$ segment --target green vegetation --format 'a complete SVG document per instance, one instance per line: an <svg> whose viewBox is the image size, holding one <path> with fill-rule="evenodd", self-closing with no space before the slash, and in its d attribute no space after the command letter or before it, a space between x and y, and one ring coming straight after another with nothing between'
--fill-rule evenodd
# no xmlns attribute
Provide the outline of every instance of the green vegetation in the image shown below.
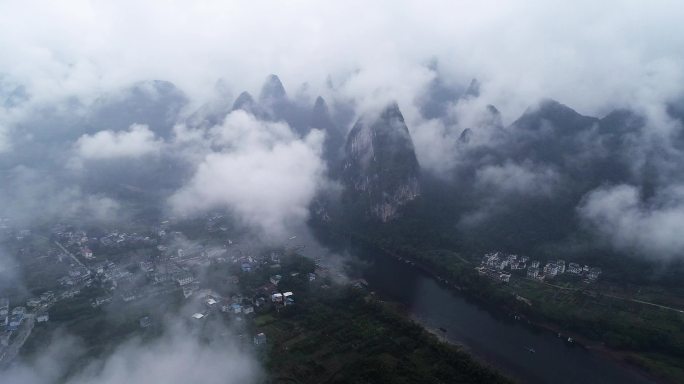
<svg viewBox="0 0 684 384"><path fill-rule="evenodd" d="M255 347L269 374L266 383L504 383L508 379L474 361L464 352L451 345L444 343L398 312L389 304L380 302L359 290L333 284L323 276L310 283L307 273L313 271L315 265L311 260L295 254L283 254L278 271L283 277L278 286L279 291L291 290L295 292L296 305L283 307L272 305L269 301L252 316L242 316L247 336L262 332L267 335L267 344ZM138 319L152 311L159 313L176 313L185 301L173 295L153 302L136 302L93 308L89 305L91 299L103 293L99 288L92 288L69 300L60 301L50 310L51 322L37 326L21 354L27 359L37 354L54 337L64 334L76 336L86 351L87 360L105 356L124 340L141 336L145 339L152 339L162 334L159 327L142 330L138 324ZM248 297L267 281L273 270L265 265L249 273L241 273L235 264L220 264L208 269L208 287L215 288L213 283L221 283L229 277L239 275L239 282L229 289L241 292ZM233 315L216 312L211 316L212 321L231 323ZM67 375L75 372L89 361L80 361L78 366L70 367ZM251 349L251 342L247 340L246 346Z"/></svg>
<svg viewBox="0 0 684 384"><path fill-rule="evenodd" d="M269 341L265 351L267 366L272 375L271 382L314 383L489 383L510 382L506 378L472 360L467 354L450 345L441 342L420 327L397 312L389 305L380 302L353 289L334 289L330 288L298 301L297 305L272 315L261 315L254 320L258 330L266 333Z"/></svg>
<svg viewBox="0 0 684 384"><path fill-rule="evenodd" d="M521 276L514 276L510 284L503 284L478 275L474 268L479 262L481 255L473 252L465 255L450 249L460 249L454 242L447 250L443 246L449 242L441 239L439 233L431 233L421 237L422 230L416 230L409 234L405 223L394 228L390 226L375 230L370 227L344 232L340 230L323 232L333 242L340 241L339 233L345 233L344 240L348 245L379 251L390 257L399 257L412 260L420 267L448 282L448 285L495 311L520 314L536 324L584 337L589 344L604 345L620 352L625 361L645 367L653 374L675 382L684 382L684 375L680 367L684 366L684 315L674 311L608 296L614 294L616 282L610 281L611 290L607 293L605 285L589 286L580 282L558 280L558 287L528 280ZM646 291L660 298L660 302L669 303L679 301L672 298L666 301L664 290L652 288Z"/></svg>

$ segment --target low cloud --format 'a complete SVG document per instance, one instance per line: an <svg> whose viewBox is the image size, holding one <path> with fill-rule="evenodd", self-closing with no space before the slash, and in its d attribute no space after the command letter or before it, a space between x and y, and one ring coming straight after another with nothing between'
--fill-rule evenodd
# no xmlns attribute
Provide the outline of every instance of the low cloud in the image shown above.
<svg viewBox="0 0 684 384"><path fill-rule="evenodd" d="M322 132L315 130L302 140L298 139L286 124L260 121L243 111L236 111L228 115L223 125L212 128L209 134L211 142L216 151L207 154L199 164L194 175L186 185L170 198L170 204L176 213L187 215L214 208L228 208L246 224L274 237L286 235L288 223L299 223L307 218L309 203L322 183L325 167L320 155L323 136Z"/></svg>
<svg viewBox="0 0 684 384"><path fill-rule="evenodd" d="M68 384L84 384L89 383L116 384L120 383L139 384L153 383L182 384L193 382L211 384L255 383L258 370L256 362L248 355L241 353L232 342L226 343L210 342L206 345L195 337L182 334L188 330L180 328L174 330L175 334L148 344L138 340L122 344L102 362L92 363L85 371L68 382Z"/></svg>
<svg viewBox="0 0 684 384"><path fill-rule="evenodd" d="M658 258L670 258L684 255L684 190L684 186L669 187L659 192L652 198L645 201L637 187L630 185L620 185L616 186L600 188L589 193L578 209L580 215L591 228L597 231L598 235L608 240L611 245L617 249L640 253L647 257Z"/></svg>
<svg viewBox="0 0 684 384"><path fill-rule="evenodd" d="M3 372L3 378L7 383L26 384L52 384L58 382L69 384L85 384L89 383L116 384L121 383L138 384L151 383L180 384L191 383L224 384L257 383L263 372L250 352L240 350L234 336L229 331L224 329L220 332L213 332L209 340L203 340L195 329L177 322L167 328L161 337L147 341L135 338L116 346L111 353L96 359L92 359L86 364L85 348L77 338L57 332L48 346L33 358L15 365ZM74 371L69 372L70 365ZM65 379L64 374L70 375Z"/></svg>
<svg viewBox="0 0 684 384"><path fill-rule="evenodd" d="M103 131L98 132L93 135L84 135L79 138L75 145L76 150L79 156L84 159L108 159L130 157L139 157L159 152L163 144L161 140L156 139L154 133L145 125L135 124L130 126L128 130L123 132Z"/></svg>
<svg viewBox="0 0 684 384"><path fill-rule="evenodd" d="M8 131L6 127L2 125L0 125L0 153L6 152L10 149L9 136L9 135Z"/></svg>
<svg viewBox="0 0 684 384"><path fill-rule="evenodd" d="M46 171L23 166L17 166L6 173L5 180L11 181L0 187L0 217L10 217L15 225L27 225L47 222L56 219L78 218L81 222L109 222L120 218L120 203L114 199L102 194L91 194L83 191L79 184L72 184L55 178Z"/></svg>
<svg viewBox="0 0 684 384"><path fill-rule="evenodd" d="M550 167L535 166L529 163L517 164L509 161L501 165L488 165L477 170L475 183L478 188L484 191L497 194L518 194L532 196L540 196L551 195L558 184L561 176Z"/></svg>
<svg viewBox="0 0 684 384"><path fill-rule="evenodd" d="M19 264L17 261L4 247L0 246L0 290L3 290L11 288L18 288L22 292L25 288L22 283L20 273ZM1 231L0 235L2 235Z"/></svg>
<svg viewBox="0 0 684 384"><path fill-rule="evenodd" d="M455 166L456 162L458 147L458 134L454 128L447 126L443 121L436 119L419 122L412 130L412 139L414 143L416 154L422 169L428 170L436 175L445 176L449 174Z"/></svg>

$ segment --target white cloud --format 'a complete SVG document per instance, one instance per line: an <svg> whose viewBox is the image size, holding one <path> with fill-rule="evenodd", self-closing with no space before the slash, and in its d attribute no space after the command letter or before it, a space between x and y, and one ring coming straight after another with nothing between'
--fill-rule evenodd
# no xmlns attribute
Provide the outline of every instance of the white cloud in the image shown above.
<svg viewBox="0 0 684 384"><path fill-rule="evenodd" d="M619 185L595 190L587 195L578 209L580 216L597 231L598 235L607 239L616 249L634 251L647 257L658 258L667 258L684 255L684 186L670 187L661 191L649 201L644 201L638 189L630 185Z"/></svg>
<svg viewBox="0 0 684 384"><path fill-rule="evenodd" d="M151 343L144 343L137 341L126 343L118 347L115 352L100 363L91 365L80 375L69 381L69 384L84 384L89 383L116 384L120 383L141 384L149 383L182 384L193 382L211 384L253 383L257 381L258 368L256 363L249 355L240 353L234 345L218 345L214 343L204 346L202 341L182 333L188 330L178 329L179 333Z"/></svg>
<svg viewBox="0 0 684 384"><path fill-rule="evenodd" d="M482 190L497 194L508 194L513 193L534 196L539 196L550 195L557 186L560 179L560 175L552 169L547 167L535 166L527 163L517 164L511 162L507 162L502 165L491 165L485 166L477 170L476 175L476 186Z"/></svg>
<svg viewBox="0 0 684 384"><path fill-rule="evenodd" d="M0 25L13 32L0 35L0 72L9 74L37 97L44 100L67 94L91 94L142 79L160 78L171 80L193 95L206 94L218 77L223 77L232 88L256 90L267 73L278 73L292 90L305 81L321 92L328 75L348 79L343 88L347 94L371 101L376 97L396 97L402 102L432 77L422 66L435 57L446 74L465 81L475 75L488 85L483 96L501 109L510 120L539 97L554 97L591 115L613 106L637 103L656 104L682 91L684 72L684 48L680 40L684 10L677 0L647 2L635 0L552 2L540 0L496 1L442 0L365 2L360 0L328 2L310 0L227 3L223 1L179 2L122 0L113 3L78 0L64 4L41 0L0 3Z"/></svg>
<svg viewBox="0 0 684 384"><path fill-rule="evenodd" d="M421 122L411 128L411 134L418 160L422 168L433 172L438 175L448 175L455 165L458 149L457 145L459 135L456 131L456 127L449 127L439 120L435 119Z"/></svg>
<svg viewBox="0 0 684 384"><path fill-rule="evenodd" d="M145 125L134 124L130 126L128 131L117 132L109 131L102 131L98 132L93 135L84 135L79 138L75 145L78 155L84 159L107 159L129 157L138 157L159 152L163 144L161 140L156 139L154 133Z"/></svg>
<svg viewBox="0 0 684 384"><path fill-rule="evenodd" d="M0 126L0 153L7 152L10 148L9 135L7 131L7 128L3 126Z"/></svg>
<svg viewBox="0 0 684 384"><path fill-rule="evenodd" d="M15 364L3 372L3 382L21 384L50 384L54 383L77 384L99 383L106 384L128 383L132 384L155 383L173 384L198 383L216 384L257 383L262 375L261 369L256 360L248 351L242 351L238 348L233 335L221 327L212 335L209 342L200 338L196 331L187 326L181 326L178 321L168 327L160 337L144 341L137 337L117 345L103 356L86 358L84 345L73 336L57 332L45 348L38 351L36 355L31 361Z"/></svg>
<svg viewBox="0 0 684 384"><path fill-rule="evenodd" d="M471 151L478 150L487 145L491 146L497 143L496 138L500 133L501 126L500 116L492 111L482 98L464 98L448 106L447 111L448 118L425 120L421 118L415 118L409 125L415 148L421 167L439 176L448 177L459 164L471 161L468 157ZM459 142L461 134L468 128L471 134L467 144Z"/></svg>
<svg viewBox="0 0 684 384"><path fill-rule="evenodd" d="M47 172L23 166L19 166L8 170L6 180L12 181L0 186L0 213L0 217L8 217L15 221L17 225L24 225L41 223L56 219L77 219L83 222L111 222L121 219L121 206L115 199L99 194L89 194L85 192L76 184L64 185L64 181L55 178Z"/></svg>
<svg viewBox="0 0 684 384"><path fill-rule="evenodd" d="M300 224L308 215L308 205L323 181L324 165L320 157L323 134L315 129L303 140L298 139L286 124L257 121L253 116L241 111L236 111L227 116L224 125L211 128L210 135L212 144L220 149L214 152L207 154L198 166L194 175L188 184L171 197L170 202L173 209L179 214L191 214L195 212L220 207L229 208L247 224L270 236L282 236L286 234L288 224Z"/></svg>

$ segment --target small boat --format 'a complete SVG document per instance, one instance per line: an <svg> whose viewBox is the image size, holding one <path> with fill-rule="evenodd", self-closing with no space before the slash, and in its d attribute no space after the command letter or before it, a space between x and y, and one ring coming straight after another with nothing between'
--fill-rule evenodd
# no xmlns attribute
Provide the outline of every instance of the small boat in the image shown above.
<svg viewBox="0 0 684 384"><path fill-rule="evenodd" d="M569 343L573 343L575 341L570 337L569 336L567 340Z"/></svg>
<svg viewBox="0 0 684 384"><path fill-rule="evenodd" d="M445 328L441 327L439 327L439 330L444 333L448 332L447 331Z"/></svg>
<svg viewBox="0 0 684 384"><path fill-rule="evenodd" d="M536 350L534 348L528 347L527 348L528 352L532 353L536 353Z"/></svg>

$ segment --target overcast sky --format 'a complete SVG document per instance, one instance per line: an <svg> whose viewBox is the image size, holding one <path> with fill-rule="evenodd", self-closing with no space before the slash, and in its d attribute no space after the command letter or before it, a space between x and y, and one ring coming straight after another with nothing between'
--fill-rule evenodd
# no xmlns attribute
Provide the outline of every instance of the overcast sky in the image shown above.
<svg viewBox="0 0 684 384"><path fill-rule="evenodd" d="M164 79L172 81L195 97L203 95L222 76L233 90L256 90L267 73L278 73L291 91L306 81L315 89L321 89L328 75L338 79L359 71L344 89L353 96L374 97L385 94L400 100L406 99L432 76L423 66L432 59L440 60L440 69L454 81L465 81L474 76L485 82L485 97L508 112L503 117L512 119L537 97L553 97L586 113L601 113L614 105L662 101L678 94L684 81L684 47L682 43L684 7L676 0L547 1L543 0L497 1L490 0L352 1L325 2L304 0L280 1L93 1L77 0L66 2L24 0L0 2L0 24L5 32L0 35L0 72L28 86L34 97L47 98L69 94L86 95L137 80Z"/></svg>
<svg viewBox="0 0 684 384"><path fill-rule="evenodd" d="M648 130L667 133L680 128L663 114L667 102L684 99L684 8L678 0L587 0L565 1L531 0L312 1L95 1L77 0L66 2L25 0L0 2L0 95L23 84L31 98L28 105L47 105L74 96L85 102L139 80L168 79L184 90L196 107L212 93L219 78L233 97L246 89L256 95L267 74L278 73L289 93L354 99L360 113L393 99L398 101L413 137L419 162L424 170L447 175L458 163L457 140L464 127L480 124L485 104L496 104L506 125L542 98L554 98L584 114L602 116L615 107L630 107L648 116ZM84 165L134 158L146 162L170 152L191 158L196 171L170 200L177 214L225 204L254 226L278 233L291 218L305 219L308 203L325 181L320 155L321 138L314 134L303 140L282 132L283 127L238 114L206 132L177 125L174 140L157 136L146 120L117 133L104 126L101 132L84 134L69 147L67 168L80 173ZM532 189L541 195L553 193L560 175L544 165L510 163L488 166L478 170L478 186L484 189L499 185L506 194L520 194ZM428 64L436 62L443 81L463 87L474 77L482 81L481 97L453 105L459 124L421 118L414 101L437 74ZM595 222L608 223L605 228L624 228L627 234L640 228L611 224L621 215L605 203L624 196L635 218L646 208L631 200L642 195L629 188L599 191L586 200L580 212ZM52 196L54 188L36 189L37 185L57 184L29 167L12 169L7 174L18 187L4 196ZM0 153L12 151L12 141L31 140L19 122L18 111L32 109L0 106ZM70 206L75 213L95 205L107 214L119 206L106 196L87 196L76 186L71 186L55 206ZM656 220L670 215L649 216L644 225L652 229ZM236 179L234 169L257 169ZM676 185L661 194L666 201L677 189ZM274 185L287 187L286 192L275 193ZM659 249L683 249L680 243ZM25 198L23 204L6 204L19 207L31 206ZM678 202L674 215L679 219L681 210ZM672 169L680 169L678 161L671 161ZM334 93L326 87L330 81L336 89ZM529 188L542 183L547 189ZM278 176L296 174L299 179Z"/></svg>

